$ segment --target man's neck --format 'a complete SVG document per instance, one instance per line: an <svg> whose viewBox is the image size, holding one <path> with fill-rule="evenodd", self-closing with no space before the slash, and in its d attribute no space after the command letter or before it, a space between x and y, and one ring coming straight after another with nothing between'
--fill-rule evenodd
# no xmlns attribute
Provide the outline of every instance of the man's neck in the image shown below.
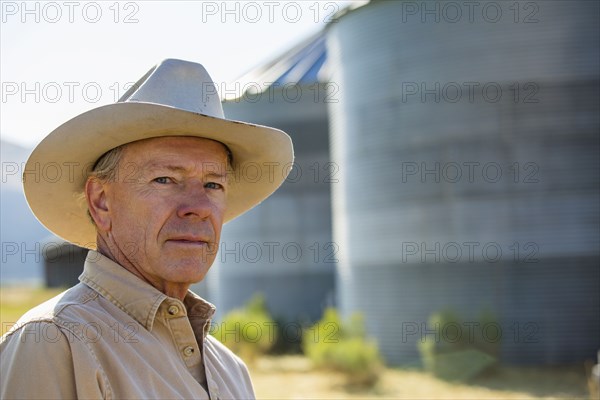
<svg viewBox="0 0 600 400"><path fill-rule="evenodd" d="M97 251L106 257L118 264L126 270L157 289L169 297L176 298L183 301L188 291L190 285L185 283L176 283L159 280L145 274L141 268L136 267L135 263L131 260L116 246L111 246L101 235L97 235Z"/></svg>

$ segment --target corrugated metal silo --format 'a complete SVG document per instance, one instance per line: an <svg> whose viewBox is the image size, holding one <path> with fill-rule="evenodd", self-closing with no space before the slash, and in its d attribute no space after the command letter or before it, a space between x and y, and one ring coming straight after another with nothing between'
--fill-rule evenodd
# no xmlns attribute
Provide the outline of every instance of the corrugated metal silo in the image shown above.
<svg viewBox="0 0 600 400"><path fill-rule="evenodd" d="M332 161L339 166L339 183L333 185L334 240L341 246L337 275L340 307L346 315L355 310L364 312L369 332L377 339L388 361L394 365L414 361L418 356L416 342L432 334L426 320L431 313L450 307L472 320L485 308L496 314L498 321L487 340L501 340L501 360L512 363L561 363L592 359L600 344L599 246L598 49L598 2L578 1L508 2L413 2L373 1L340 17L326 32L332 81L339 87L339 101L331 106Z"/></svg>
<svg viewBox="0 0 600 400"><path fill-rule="evenodd" d="M276 127L285 131L292 137L295 153L294 166L288 178L277 192L251 211L224 226L219 255L207 278L208 298L218 306L218 312L221 317L229 310L242 306L255 293L264 293L269 309L276 318L286 322L313 321L321 316L324 306L333 301L335 247L332 242L329 180L333 178L330 173L327 98L324 63L326 58L324 33L319 33L293 48L267 65L254 69L235 82L229 83L222 90L224 96L231 96L231 92L238 91L242 96L229 99L223 103L225 115L229 118ZM272 174L282 174L292 166L273 165ZM295 340L296 331L288 333ZM251 170L241 172L251 175Z"/></svg>

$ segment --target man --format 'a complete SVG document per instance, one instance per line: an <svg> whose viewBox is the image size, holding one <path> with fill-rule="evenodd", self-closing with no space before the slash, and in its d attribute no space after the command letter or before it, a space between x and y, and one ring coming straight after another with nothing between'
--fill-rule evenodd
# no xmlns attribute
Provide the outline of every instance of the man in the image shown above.
<svg viewBox="0 0 600 400"><path fill-rule="evenodd" d="M78 285L25 314L0 342L1 398L41 398L240 399L255 398L248 371L243 362L207 333L215 307L187 289L204 278L216 256L222 224L242 214L269 196L285 179L286 173L273 174L273 167L287 168L294 159L291 138L277 129L226 120L214 84L202 65L178 60L165 60L145 74L118 102L83 113L54 130L35 148L24 169L24 190L33 213L49 230L71 242L90 249ZM42 180L29 173L50 162L66 167L58 180ZM262 169L259 179L246 180L241 170L249 163Z"/></svg>

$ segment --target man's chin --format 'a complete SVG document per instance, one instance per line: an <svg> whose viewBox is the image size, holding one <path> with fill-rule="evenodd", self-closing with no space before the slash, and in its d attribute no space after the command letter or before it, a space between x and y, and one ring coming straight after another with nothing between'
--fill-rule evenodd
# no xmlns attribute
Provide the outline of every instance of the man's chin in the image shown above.
<svg viewBox="0 0 600 400"><path fill-rule="evenodd" d="M186 283L191 283L189 284L197 283L203 280L210 269L213 259L210 260L211 263L203 262L197 257L193 257L189 258L185 258L176 263L170 262L169 273L173 282Z"/></svg>

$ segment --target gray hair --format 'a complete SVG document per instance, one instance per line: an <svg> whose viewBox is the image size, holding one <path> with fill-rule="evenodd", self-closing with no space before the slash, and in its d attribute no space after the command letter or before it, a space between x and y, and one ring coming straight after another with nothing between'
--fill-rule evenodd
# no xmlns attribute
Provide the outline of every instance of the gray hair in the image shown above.
<svg viewBox="0 0 600 400"><path fill-rule="evenodd" d="M89 173L88 173L86 181L91 178L100 180L104 182L117 179L117 172L124 148L126 144L114 148L103 154L96 162ZM87 214L89 219L95 227L96 226L95 222L91 215L86 199L85 192L81 193L81 200L85 202L87 209Z"/></svg>
<svg viewBox="0 0 600 400"><path fill-rule="evenodd" d="M88 178L92 177L104 181L115 180L120 160L122 156L123 150L126 145L121 145L110 150L104 154L97 160L88 176Z"/></svg>

